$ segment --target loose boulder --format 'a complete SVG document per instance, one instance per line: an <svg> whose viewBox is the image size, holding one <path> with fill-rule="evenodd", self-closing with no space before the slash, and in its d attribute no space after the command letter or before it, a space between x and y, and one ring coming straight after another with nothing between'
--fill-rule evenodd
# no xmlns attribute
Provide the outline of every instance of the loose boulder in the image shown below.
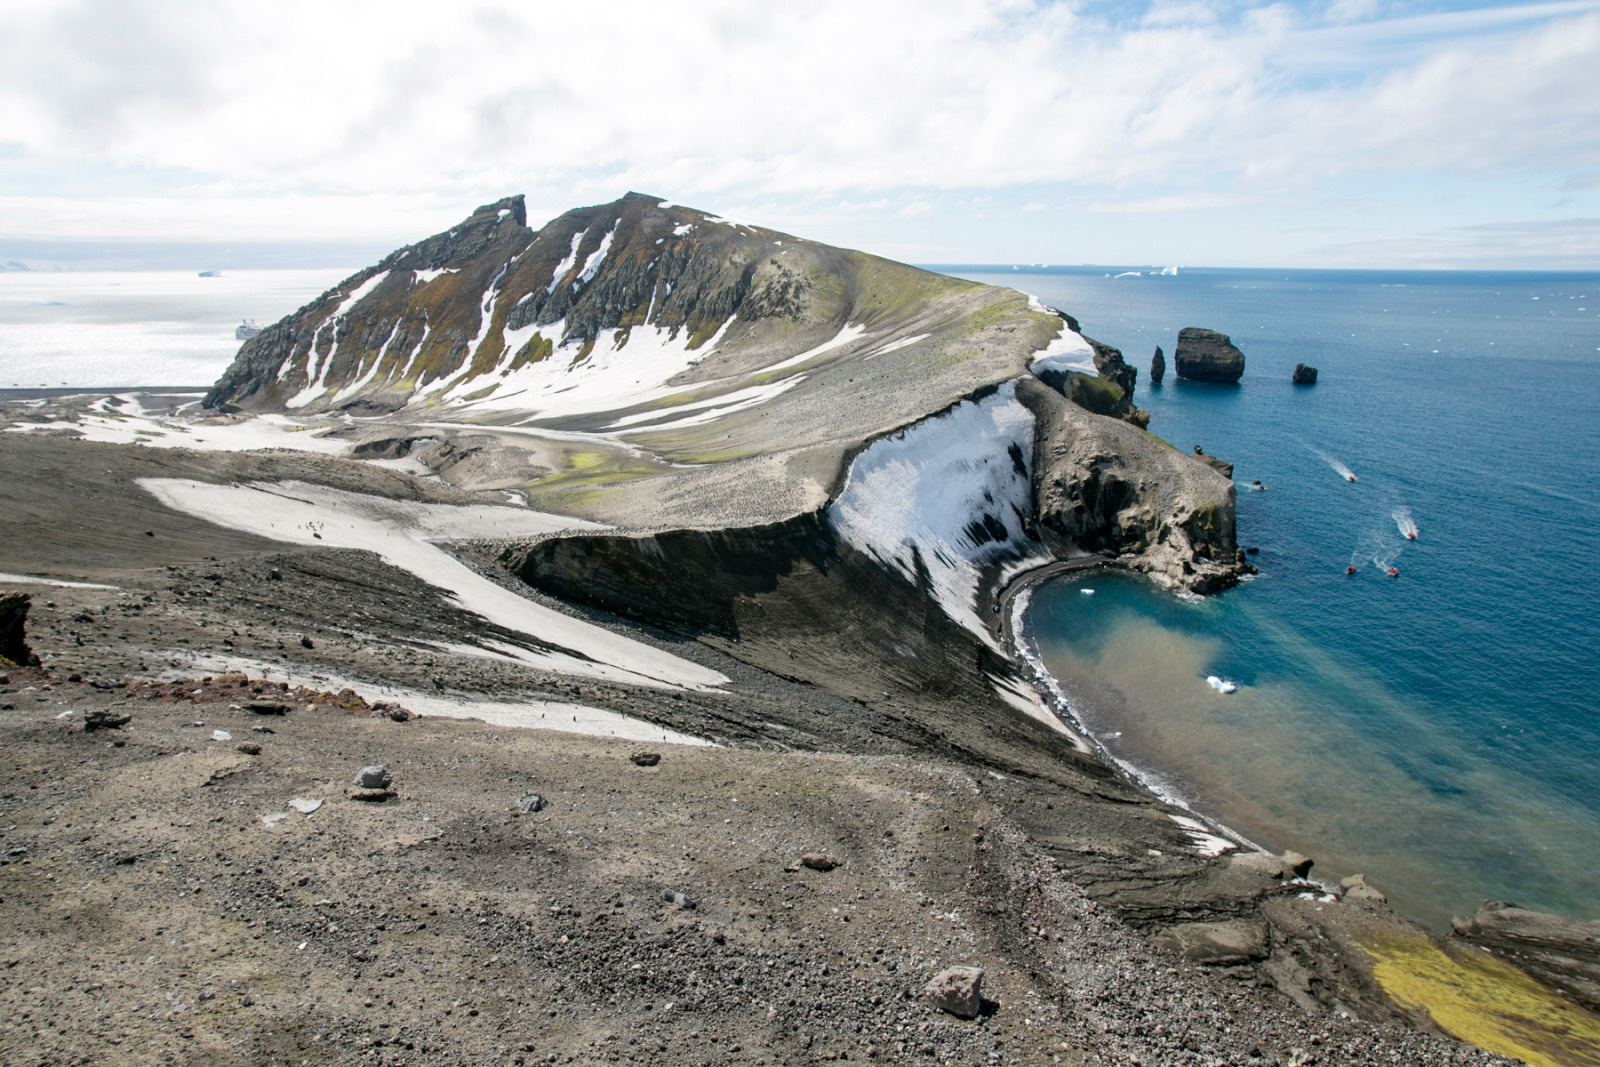
<svg viewBox="0 0 1600 1067"><path fill-rule="evenodd" d="M1340 884L1344 899L1351 901L1368 901L1376 903L1384 903L1387 899L1383 893L1368 883L1364 875L1359 873L1341 879Z"/></svg>
<svg viewBox="0 0 1600 1067"><path fill-rule="evenodd" d="M1150 369L1150 382L1157 385L1162 383L1166 369L1166 362L1163 350L1158 344L1155 349Z"/></svg>
<svg viewBox="0 0 1600 1067"><path fill-rule="evenodd" d="M1283 866L1297 878L1306 878L1314 864L1313 860L1303 854L1293 850L1289 850L1282 854Z"/></svg>
<svg viewBox="0 0 1600 1067"><path fill-rule="evenodd" d="M369 765L361 769L354 778L353 785L359 789L368 790L388 790L393 781L393 775L384 765Z"/></svg>
<svg viewBox="0 0 1600 1067"><path fill-rule="evenodd" d="M90 732L106 729L119 729L127 725L131 720L131 716L103 710L93 710L84 714L84 732Z"/></svg>
<svg viewBox="0 0 1600 1067"><path fill-rule="evenodd" d="M1297 363L1292 373L1292 383L1298 385L1313 385L1317 383L1318 372L1316 368L1302 363Z"/></svg>
<svg viewBox="0 0 1600 1067"><path fill-rule="evenodd" d="M25 621L31 602L31 595L22 593L0 594L0 665L31 666L39 662L25 641Z"/></svg>
<svg viewBox="0 0 1600 1067"><path fill-rule="evenodd" d="M949 968L935 975L926 986L925 993L933 1005L941 1010L965 1019L977 1018L982 1006L981 984L986 971L979 967L961 966Z"/></svg>
<svg viewBox="0 0 1600 1067"><path fill-rule="evenodd" d="M1174 355L1177 377L1187 380L1226 383L1236 383L1245 371L1245 355L1232 344L1228 336L1208 329L1188 327L1180 331Z"/></svg>

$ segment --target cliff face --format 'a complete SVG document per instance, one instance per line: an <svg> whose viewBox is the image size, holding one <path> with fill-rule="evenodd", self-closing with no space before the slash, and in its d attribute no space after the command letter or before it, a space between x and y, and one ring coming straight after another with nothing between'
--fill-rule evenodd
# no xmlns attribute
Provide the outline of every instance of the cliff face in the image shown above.
<svg viewBox="0 0 1600 1067"><path fill-rule="evenodd" d="M1209 594L1233 584L1248 570L1235 540L1235 486L1219 472L1129 424L1094 414L1068 402L1042 383L1019 381L1016 395L1036 416L1034 478L1038 526L1044 543L1059 556L1075 548L1112 553L1125 565L1146 574L1162 586Z"/></svg>

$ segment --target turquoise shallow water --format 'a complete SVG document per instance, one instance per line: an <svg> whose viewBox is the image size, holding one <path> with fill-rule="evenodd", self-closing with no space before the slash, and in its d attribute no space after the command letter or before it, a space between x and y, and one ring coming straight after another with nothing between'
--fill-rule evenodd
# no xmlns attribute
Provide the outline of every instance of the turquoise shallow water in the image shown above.
<svg viewBox="0 0 1600 1067"><path fill-rule="evenodd" d="M1260 578L1203 603L1186 603L1130 578L1103 574L1038 589L1024 628L1084 719L1119 757L1153 774L1195 805L1269 847L1304 850L1327 876L1363 871L1406 913L1437 925L1492 898L1591 919L1600 917L1600 609L1595 590L1600 553L1600 275L1572 275L1193 270L1172 278L1106 278L1102 270L962 274L1023 289L1077 316L1087 334L1119 348L1140 371L1137 402L1152 411L1151 431L1186 451L1194 444L1237 464L1240 544L1259 547ZM1239 387L1175 382L1170 357L1179 327L1201 325L1230 334L1248 357ZM1169 354L1166 384L1148 385L1149 358L1158 342ZM1294 388L1288 377L1297 360L1320 368L1316 387ZM1239 693L1223 697L1204 682L1211 673L1239 682ZM1416 521L1417 540L1400 536L1402 508Z"/></svg>

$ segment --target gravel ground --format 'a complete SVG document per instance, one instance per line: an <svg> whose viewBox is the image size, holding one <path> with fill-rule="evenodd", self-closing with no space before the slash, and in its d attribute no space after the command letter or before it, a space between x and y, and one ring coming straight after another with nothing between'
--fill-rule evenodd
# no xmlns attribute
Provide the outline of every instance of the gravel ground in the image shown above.
<svg viewBox="0 0 1600 1067"><path fill-rule="evenodd" d="M917 758L658 746L658 766L635 765L636 747L593 738L429 718L399 722L297 701L285 716L230 709L230 680L102 689L13 670L0 719L0 1006L0 1059L7 1063L807 1063L838 1058L892 1062L1148 1064L1489 1063L1493 1057L1420 1033L1304 1014L1270 995L1164 953L1076 888L957 765ZM940 968L969 962L985 967L986 1014L968 1022L934 1011L919 991ZM395 774L394 795L368 800L349 784L358 768L377 761ZM100 710L132 715L121 729L84 731L85 715ZM523 815L516 802L530 791L546 798L544 810ZM838 859L826 873L797 863L812 852ZM289 805L296 798L323 802L308 816Z"/></svg>

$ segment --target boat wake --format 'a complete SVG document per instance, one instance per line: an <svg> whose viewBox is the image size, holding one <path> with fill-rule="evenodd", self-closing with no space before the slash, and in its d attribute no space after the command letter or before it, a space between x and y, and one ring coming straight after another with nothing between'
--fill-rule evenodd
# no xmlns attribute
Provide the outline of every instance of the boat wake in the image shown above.
<svg viewBox="0 0 1600 1067"><path fill-rule="evenodd" d="M1369 563L1381 572L1390 577L1399 577L1397 563L1405 548L1405 542L1396 543L1392 538L1379 531L1363 535L1352 552L1346 574L1355 574L1358 568Z"/></svg>
<svg viewBox="0 0 1600 1067"><path fill-rule="evenodd" d="M1308 445L1307 448L1325 462L1348 482L1357 482L1357 477L1348 466L1338 459L1320 450Z"/></svg>
<svg viewBox="0 0 1600 1067"><path fill-rule="evenodd" d="M1409 540L1416 540L1420 531L1409 507L1400 506L1393 513L1393 517L1402 536Z"/></svg>

